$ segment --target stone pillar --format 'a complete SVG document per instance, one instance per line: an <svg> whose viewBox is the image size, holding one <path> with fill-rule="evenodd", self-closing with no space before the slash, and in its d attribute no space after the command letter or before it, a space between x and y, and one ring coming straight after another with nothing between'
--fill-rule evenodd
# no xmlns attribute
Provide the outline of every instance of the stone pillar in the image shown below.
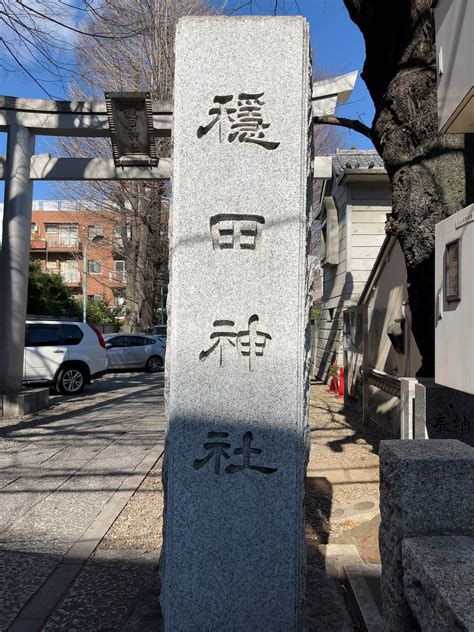
<svg viewBox="0 0 474 632"><path fill-rule="evenodd" d="M403 580L402 543L404 539L422 536L453 535L473 535L474 498L472 492L472 483L474 476L474 449L458 440L436 440L382 441L380 449L381 524L379 536L382 565L382 591L384 632L413 632L419 629L405 597Z"/></svg>
<svg viewBox="0 0 474 632"><path fill-rule="evenodd" d="M414 413L415 387L417 383L417 378L404 377L400 379L400 438L404 439L423 438L421 437L414 437Z"/></svg>
<svg viewBox="0 0 474 632"><path fill-rule="evenodd" d="M34 149L34 136L28 129L20 126L10 126L8 134L2 245L0 261L0 393L9 394L17 392L21 389L23 374L25 326L27 299L32 207L32 182L30 178L30 159Z"/></svg>
<svg viewBox="0 0 474 632"><path fill-rule="evenodd" d="M170 326L168 330L168 427L164 473L166 492L162 602L166 630L297 630L301 628L300 614L304 575L303 479L307 454L307 422L309 278L307 264L312 145L311 80L308 25L303 18L204 17L182 19L177 28L174 122L174 167L171 242Z"/></svg>
<svg viewBox="0 0 474 632"><path fill-rule="evenodd" d="M420 382L415 385L415 407L414 418L415 438L424 439L457 439L474 447L474 398L471 394L436 384L433 379L420 378Z"/></svg>

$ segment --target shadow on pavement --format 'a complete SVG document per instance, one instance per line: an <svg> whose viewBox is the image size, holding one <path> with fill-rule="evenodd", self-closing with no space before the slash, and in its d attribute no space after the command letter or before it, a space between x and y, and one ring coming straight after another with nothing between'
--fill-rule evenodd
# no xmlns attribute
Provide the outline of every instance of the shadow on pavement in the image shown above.
<svg viewBox="0 0 474 632"><path fill-rule="evenodd" d="M67 412L67 419L73 424L63 424L54 431L61 433L67 432L72 434L78 428L77 424L91 424L97 427L97 421L89 419L83 422L77 420L92 412L99 414L104 422L113 421L117 416L116 407L125 404L131 405L135 401L142 405L146 396L150 396L150 403L159 390L164 389L164 382L162 374L150 374L145 376L141 374L133 375L128 374L99 380L90 384L80 396L72 397L66 397L58 396L53 399L51 407L39 412L24 420L14 420L0 427L0 438L14 436L17 431L21 431L22 438L35 438L35 433L25 433L26 430L40 429L59 421L64 414L63 404L83 404L82 406ZM103 401L94 401L94 396L102 394L106 392L111 394ZM102 417L102 413L110 411L110 419ZM134 389L133 391L120 395L124 389Z"/></svg>

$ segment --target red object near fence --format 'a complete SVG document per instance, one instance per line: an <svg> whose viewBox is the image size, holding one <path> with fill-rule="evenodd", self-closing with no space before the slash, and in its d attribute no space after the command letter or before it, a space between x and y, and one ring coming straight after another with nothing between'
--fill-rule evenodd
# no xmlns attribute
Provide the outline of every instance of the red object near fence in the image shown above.
<svg viewBox="0 0 474 632"><path fill-rule="evenodd" d="M330 381L329 386L328 392L338 392L338 381L336 376L332 376Z"/></svg>
<svg viewBox="0 0 474 632"><path fill-rule="evenodd" d="M338 389L338 396L339 398L344 397L344 368L340 367L340 373Z"/></svg>

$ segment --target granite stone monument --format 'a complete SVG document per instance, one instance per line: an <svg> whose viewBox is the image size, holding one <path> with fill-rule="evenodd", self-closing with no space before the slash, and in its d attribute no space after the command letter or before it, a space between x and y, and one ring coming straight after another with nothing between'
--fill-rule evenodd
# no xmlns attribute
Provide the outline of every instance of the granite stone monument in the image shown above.
<svg viewBox="0 0 474 632"><path fill-rule="evenodd" d="M379 539L382 566L381 589L383 608L384 632L418 632L420 628L406 598L404 583L403 544L406 539L440 536L474 536L474 498L472 492L472 483L474 476L474 449L462 442L451 439L397 440L382 441L380 445L380 498L381 520ZM453 576L452 582L459 581L457 576L465 571L459 566ZM433 623L433 627L422 630L452 629L439 627ZM437 601L432 590L431 599ZM413 594L413 584L409 592Z"/></svg>
<svg viewBox="0 0 474 632"><path fill-rule="evenodd" d="M168 426L164 466L165 518L161 600L165 630L300 630L304 575L303 481L307 454L307 421L309 276L307 262L312 146L311 73L308 24L300 17L191 17L182 19L177 27L174 107L173 194L170 241L171 253L167 372Z"/></svg>

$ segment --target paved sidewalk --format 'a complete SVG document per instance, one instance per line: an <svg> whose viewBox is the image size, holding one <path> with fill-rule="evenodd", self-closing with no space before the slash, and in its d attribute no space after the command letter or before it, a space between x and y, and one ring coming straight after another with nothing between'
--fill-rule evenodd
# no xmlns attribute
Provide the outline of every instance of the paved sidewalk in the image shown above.
<svg viewBox="0 0 474 632"><path fill-rule="evenodd" d="M134 493L162 455L165 429L162 375L136 374L110 376L96 382L81 396L69 399L57 398L50 409L19 422L1 422L0 427L0 630L38 630L47 621L46 630L80 629L70 622L64 627L61 616L49 616L62 597L67 598L67 590L80 575L84 563L92 554ZM110 578L118 574L110 570L118 565L137 571L151 562L143 551L121 555L102 553ZM139 589L126 586L131 598Z"/></svg>
<svg viewBox="0 0 474 632"><path fill-rule="evenodd" d="M376 427L363 425L360 407L355 402L349 402L347 406L321 383L311 387L310 408L311 453L307 471L307 538L321 545L354 545L363 561L369 563L381 563L378 547L379 505L379 469L378 446L383 437Z"/></svg>

